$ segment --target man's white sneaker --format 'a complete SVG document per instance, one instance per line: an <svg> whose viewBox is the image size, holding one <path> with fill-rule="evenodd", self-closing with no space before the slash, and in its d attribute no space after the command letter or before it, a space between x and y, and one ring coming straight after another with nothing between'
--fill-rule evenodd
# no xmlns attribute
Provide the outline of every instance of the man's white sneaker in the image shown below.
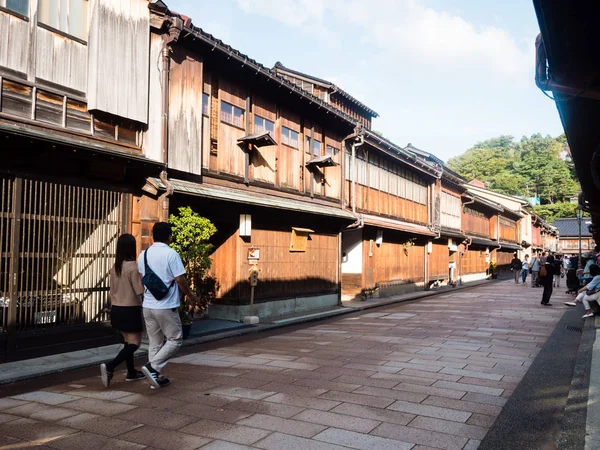
<svg viewBox="0 0 600 450"><path fill-rule="evenodd" d="M586 318L593 317L594 315L593 313L589 313L584 315L583 314L582 318Z"/></svg>
<svg viewBox="0 0 600 450"><path fill-rule="evenodd" d="M564 304L568 306L575 307L577 304L574 302L564 302Z"/></svg>

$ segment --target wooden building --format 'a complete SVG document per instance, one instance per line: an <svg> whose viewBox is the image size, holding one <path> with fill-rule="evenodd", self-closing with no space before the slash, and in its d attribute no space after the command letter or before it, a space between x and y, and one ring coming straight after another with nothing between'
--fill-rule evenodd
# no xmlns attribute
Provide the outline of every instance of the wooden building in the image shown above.
<svg viewBox="0 0 600 450"><path fill-rule="evenodd" d="M0 178L0 359L11 360L116 341L101 309L108 299L108 273L113 263L116 239L121 232L130 231L141 224L135 198L141 198L141 189L147 176L158 177L164 165L146 157L144 151L148 127L149 14L147 1L60 0L52 2L0 2L0 137L3 153Z"/></svg>
<svg viewBox="0 0 600 450"><path fill-rule="evenodd" d="M151 60L159 60L165 45L169 47L169 59L162 58L160 66L150 65L150 97L161 98L165 85L168 90L168 139L165 157L169 168L169 180L148 179L149 183L161 191L172 188L169 207L171 213L176 213L179 206L189 206L215 223L218 231L213 240L215 245L212 272L219 284L216 301L209 308L210 317L238 320L249 313L250 288L248 271L255 262L260 270L255 295L254 314L267 321L303 312L332 308L340 302L340 231L356 221L356 217L342 206L344 155L347 142L354 138L359 123L355 118L330 103L332 96L322 99L302 86L240 53L193 25L191 19L174 14L159 2L152 5L150 48ZM161 121L161 109L152 106L148 117L151 123ZM160 78L168 70L167 83L161 83ZM159 157L159 148L153 148L148 152Z"/></svg>
<svg viewBox="0 0 600 450"><path fill-rule="evenodd" d="M577 218L562 218L554 220L553 225L558 231L559 237L557 247L557 251L562 254L578 254L580 245L579 234L579 224ZM592 235L589 230L589 226L592 222L588 216L581 219L581 250L583 254L595 250L596 245Z"/></svg>

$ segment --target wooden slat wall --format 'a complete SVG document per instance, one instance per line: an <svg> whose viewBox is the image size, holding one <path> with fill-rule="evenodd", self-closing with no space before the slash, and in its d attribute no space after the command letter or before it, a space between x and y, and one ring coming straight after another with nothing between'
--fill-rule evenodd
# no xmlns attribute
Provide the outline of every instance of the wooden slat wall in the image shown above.
<svg viewBox="0 0 600 450"><path fill-rule="evenodd" d="M496 262L497 266L505 266L510 265L511 262L513 257L514 252L510 251L506 252L507 251L501 251L495 250L495 254Z"/></svg>
<svg viewBox="0 0 600 450"><path fill-rule="evenodd" d="M88 46L81 43L64 37L37 26L36 35L36 77L43 80L78 91L86 93L88 84ZM121 67L112 66L113 76L117 76L112 83L97 72L98 79L102 79L103 92L110 96L109 91L116 90L126 83L122 80ZM147 77L147 69L148 65L147 60L143 70ZM146 31L146 47L148 47L148 31ZM144 117L144 122L147 122L147 108ZM88 108L92 109L92 104L88 100ZM147 97L148 84L144 95ZM90 68L90 74L95 71ZM107 48L107 52L112 51ZM141 70L139 66L136 70ZM111 85L111 89L106 88Z"/></svg>
<svg viewBox="0 0 600 450"><path fill-rule="evenodd" d="M488 237L490 236L490 219L486 217L484 218L472 215L467 212L463 211L462 220L462 229L465 231Z"/></svg>
<svg viewBox="0 0 600 450"><path fill-rule="evenodd" d="M242 177L244 176L246 163L244 150L238 145L237 140L246 134L246 130L218 121L218 146L217 167L210 169L216 169L217 171ZM222 100L244 109L245 114L249 114L246 110L246 92L240 87L226 80L219 79L219 102L217 103L220 111L220 101ZM214 83L214 75L212 80Z"/></svg>
<svg viewBox="0 0 600 450"><path fill-rule="evenodd" d="M1 66L23 73L27 73L28 51L30 47L30 23L14 16L0 11L0 28L2 35L2 43L0 46L0 66Z"/></svg>
<svg viewBox="0 0 600 450"><path fill-rule="evenodd" d="M376 283L383 284L392 282L415 283L424 281L424 254L425 250L422 245L411 246L407 247L408 257L404 252L404 247L402 242L390 240L391 233L384 232L383 242L379 247L374 243L375 236L370 236L373 242L366 238L363 244L363 287L368 289L375 287ZM371 251L372 256L368 256Z"/></svg>
<svg viewBox="0 0 600 450"><path fill-rule="evenodd" d="M338 235L312 233L306 252L289 252L291 231L284 231L252 229L252 244L246 243L240 239L238 233L234 234L213 253L212 273L219 280L220 286L218 298L228 303L247 302L250 295L250 288L247 279L249 275L249 265L247 261L247 250L252 245L260 248L260 266L259 283L255 292L255 301L271 297L290 298L298 296L337 291ZM237 256L232 260L233 255Z"/></svg>
<svg viewBox="0 0 600 450"><path fill-rule="evenodd" d="M88 105L90 110L99 110L143 123L148 122L148 81L149 51L149 15L148 2L144 0L129 0L125 2L116 2L112 0L97 0L90 4L91 14L89 37ZM75 61L71 59L71 70L81 71L87 61ZM48 57L42 53L42 59ZM86 91L79 86L78 90ZM38 55L42 49L38 48Z"/></svg>
<svg viewBox="0 0 600 450"><path fill-rule="evenodd" d="M162 91L161 80L162 60L160 57L163 44L162 36L152 33L150 39L150 59L157 63L149 65L149 97L154 100L149 103L148 128L144 133L143 144L144 154L149 158L158 161L162 161L162 150L161 146L162 130Z"/></svg>
<svg viewBox="0 0 600 450"><path fill-rule="evenodd" d="M445 244L433 243L432 248L432 252L429 256L429 279L432 280L438 278L447 278L449 273L449 269L448 267L450 258L448 246Z"/></svg>
<svg viewBox="0 0 600 450"><path fill-rule="evenodd" d="M277 158L277 145L253 148L251 155L251 162L253 169L253 179L263 181L272 184L276 184ZM251 119L251 128L252 132L257 132L254 129L254 114L269 120L275 123L275 132L273 136L278 143L280 142L279 135L279 125L277 122L276 105L257 96L253 98L253 109Z"/></svg>
<svg viewBox="0 0 600 450"><path fill-rule="evenodd" d="M382 214L400 218L398 219L406 220L423 224L427 224L427 206L382 192L357 183L356 186L356 205L357 209L377 214ZM352 183L348 181L346 191L349 204L352 187Z"/></svg>
<svg viewBox="0 0 600 450"><path fill-rule="evenodd" d="M325 136L325 148L328 146L338 150L337 155L331 157L338 165L334 167L328 167L322 169L324 173L325 177L324 196L338 199L341 198L342 175L342 167L341 137L338 136L326 131Z"/></svg>
<svg viewBox="0 0 600 450"><path fill-rule="evenodd" d="M468 249L462 256L461 267L463 276L464 275L480 273L484 273L488 268L488 264L486 261L486 255L485 251L476 249Z"/></svg>
<svg viewBox="0 0 600 450"><path fill-rule="evenodd" d="M517 222L504 218L500 218L500 239L516 242L518 238L517 227Z"/></svg>
<svg viewBox="0 0 600 450"><path fill-rule="evenodd" d="M532 229L532 244L537 247L541 245L542 241L541 236L541 228L539 227L533 226Z"/></svg>

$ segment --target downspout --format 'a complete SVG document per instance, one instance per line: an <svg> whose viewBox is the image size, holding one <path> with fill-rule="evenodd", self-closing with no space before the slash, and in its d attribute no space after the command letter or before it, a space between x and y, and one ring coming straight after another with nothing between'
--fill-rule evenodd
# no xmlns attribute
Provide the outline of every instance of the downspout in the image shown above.
<svg viewBox="0 0 600 450"><path fill-rule="evenodd" d="M162 197L162 220L167 222L169 215L169 197L173 194L174 190L168 179L167 169L168 167L168 146L169 92L170 53L170 47L177 41L183 28L183 21L179 18L172 18L168 31L168 35L164 40L161 52L162 66L161 80L162 92L162 96L161 115L162 119L161 130L161 142L162 158L166 168L160 173L160 179L166 188L166 192Z"/></svg>
<svg viewBox="0 0 600 450"><path fill-rule="evenodd" d="M543 91L550 91L572 96L589 98L597 100L600 100L600 91L590 89L586 86L582 87L574 87L560 84L551 80L547 65L547 55L541 34L539 34L536 39L536 66L535 81L538 88Z"/></svg>

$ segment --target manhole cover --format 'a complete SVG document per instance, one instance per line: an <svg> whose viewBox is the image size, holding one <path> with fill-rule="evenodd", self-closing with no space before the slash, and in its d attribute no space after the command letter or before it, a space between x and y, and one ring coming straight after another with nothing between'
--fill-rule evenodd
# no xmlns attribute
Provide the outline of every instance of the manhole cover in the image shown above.
<svg viewBox="0 0 600 450"><path fill-rule="evenodd" d="M574 331L582 333L583 332L583 328L581 327L567 326L566 329L570 331Z"/></svg>

